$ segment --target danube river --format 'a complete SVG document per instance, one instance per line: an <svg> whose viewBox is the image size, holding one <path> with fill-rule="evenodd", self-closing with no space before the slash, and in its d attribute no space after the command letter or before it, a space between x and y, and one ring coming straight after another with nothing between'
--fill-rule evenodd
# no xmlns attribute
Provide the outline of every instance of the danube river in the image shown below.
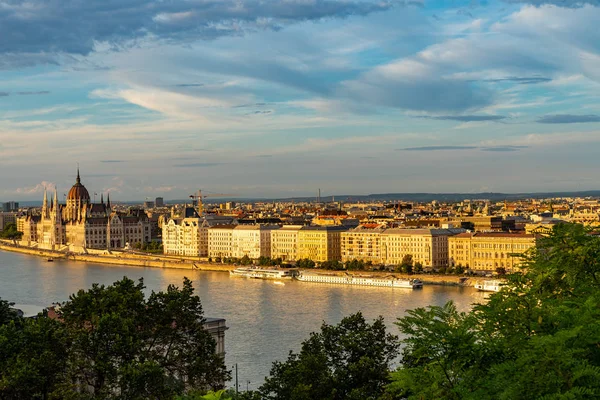
<svg viewBox="0 0 600 400"><path fill-rule="evenodd" d="M319 330L323 321L332 324L338 323L344 316L360 311L370 320L382 314L391 333L398 334L398 330L393 323L397 317L403 316L406 310L429 305L441 305L452 299L460 310L468 311L472 304L484 300L484 295L469 287L427 286L420 290L340 286L292 281L278 282L229 277L228 273L133 267L121 267L56 260L51 263L42 258L14 253L0 251L0 298L19 304L47 306L54 302L66 301L71 293L83 288L88 288L94 283L109 284L126 276L135 280L142 278L148 290L161 291L170 284L181 285L184 275L193 280L197 293L201 299L206 316L226 318L229 329L226 333L226 360L228 367L238 364L239 384L242 389L258 387L268 374L273 360L286 360L289 350L298 351L301 343L311 332Z"/></svg>

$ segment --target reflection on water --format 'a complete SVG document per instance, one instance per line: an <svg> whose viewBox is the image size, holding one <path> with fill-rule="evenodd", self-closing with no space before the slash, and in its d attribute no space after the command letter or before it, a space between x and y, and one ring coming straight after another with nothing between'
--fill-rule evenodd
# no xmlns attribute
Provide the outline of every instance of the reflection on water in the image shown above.
<svg viewBox="0 0 600 400"><path fill-rule="evenodd" d="M435 286L426 286L421 290L333 285L292 281L282 283L241 278L230 278L227 273L128 267L120 267L56 260L50 264L42 258L0 251L0 298L17 303L45 306L54 302L67 300L70 294L90 286L94 283L109 284L125 276L136 280L143 277L148 292L163 290L170 284L180 285L184 276L192 279L207 316L226 318L229 329L226 334L226 359L228 367L238 364L240 382L250 381L250 388L257 388L268 373L274 360L285 360L290 350L298 351L301 343L311 332L319 330L323 321L332 324L338 323L344 316L360 311L370 320L382 314L391 333L398 334L397 327L392 323L409 309L431 305L441 305L450 300L455 302L459 310L467 311L473 303L484 301L484 295L471 288Z"/></svg>

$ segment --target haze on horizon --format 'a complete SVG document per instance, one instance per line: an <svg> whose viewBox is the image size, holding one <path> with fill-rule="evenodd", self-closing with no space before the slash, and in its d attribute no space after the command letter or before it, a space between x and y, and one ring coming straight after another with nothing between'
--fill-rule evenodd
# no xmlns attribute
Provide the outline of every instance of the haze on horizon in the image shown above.
<svg viewBox="0 0 600 400"><path fill-rule="evenodd" d="M320 187L323 195L407 192L533 192L593 190L600 188L597 159L600 148L600 1L536 0L475 1L345 0L203 0L162 2L157 0L86 1L0 0L0 201L40 200L45 186L66 192L75 181L76 163L80 162L82 183L93 193L111 193L111 198L126 201L150 198L183 199L199 188L245 198L313 196Z"/></svg>

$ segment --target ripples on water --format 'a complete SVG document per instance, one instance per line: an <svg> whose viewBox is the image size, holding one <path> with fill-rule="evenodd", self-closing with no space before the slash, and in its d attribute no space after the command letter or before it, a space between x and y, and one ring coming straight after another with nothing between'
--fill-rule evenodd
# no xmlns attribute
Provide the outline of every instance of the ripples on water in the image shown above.
<svg viewBox="0 0 600 400"><path fill-rule="evenodd" d="M129 267L121 267L56 260L50 264L42 258L0 251L0 298L16 303L46 306L54 302L67 300L70 294L98 283L107 285L126 276L135 280L143 277L147 292L164 290L170 284L181 286L184 275L193 280L197 293L201 299L206 316L226 318L229 329L226 334L226 361L229 368L238 363L240 388L245 388L247 380L251 389L259 386L269 371L273 360L286 360L289 350L298 351L301 343L311 332L320 330L321 323L336 324L345 316L360 311L369 320L383 316L390 332L398 334L394 321L408 310L429 305L442 305L452 299L460 311L468 311L474 303L483 301L485 295L470 288L435 286L426 286L421 290L347 286L290 281L279 282L229 277L228 273Z"/></svg>

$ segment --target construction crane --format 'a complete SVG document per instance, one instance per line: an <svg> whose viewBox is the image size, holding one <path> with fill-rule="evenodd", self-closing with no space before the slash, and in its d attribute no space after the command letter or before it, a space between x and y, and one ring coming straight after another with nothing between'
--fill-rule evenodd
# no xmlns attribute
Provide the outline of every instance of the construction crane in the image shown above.
<svg viewBox="0 0 600 400"><path fill-rule="evenodd" d="M192 200L192 206L195 207L197 206L197 211L200 216L203 214L203 199L210 197L229 197L238 196L235 194L211 193L207 194L202 194L202 190L198 190L196 194L193 194L189 196Z"/></svg>

